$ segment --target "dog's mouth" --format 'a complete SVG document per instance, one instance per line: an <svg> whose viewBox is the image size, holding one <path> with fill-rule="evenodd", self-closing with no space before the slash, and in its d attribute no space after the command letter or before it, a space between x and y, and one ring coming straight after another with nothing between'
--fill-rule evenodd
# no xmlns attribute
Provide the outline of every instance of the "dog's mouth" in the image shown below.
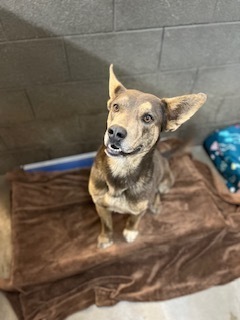
<svg viewBox="0 0 240 320"><path fill-rule="evenodd" d="M134 149L135 150L124 152L120 147L115 145L116 144L108 144L105 150L105 152L108 156L112 157L123 156L128 156L133 155L141 151L141 150L143 146L141 145Z"/></svg>

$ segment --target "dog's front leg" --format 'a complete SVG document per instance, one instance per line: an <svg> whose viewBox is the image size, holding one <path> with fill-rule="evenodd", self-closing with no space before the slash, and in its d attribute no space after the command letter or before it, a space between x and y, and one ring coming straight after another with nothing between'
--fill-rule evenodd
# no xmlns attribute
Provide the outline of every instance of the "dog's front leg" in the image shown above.
<svg viewBox="0 0 240 320"><path fill-rule="evenodd" d="M112 245L113 243L113 236L112 238L113 233L112 218L112 213L108 210L105 208L98 205L96 205L96 209L99 216L101 220L101 232L99 236L98 237L98 247L101 248L106 248Z"/></svg>
<svg viewBox="0 0 240 320"><path fill-rule="evenodd" d="M140 221L145 212L145 211L137 215L130 215L127 221L126 226L123 232L124 237L128 243L134 242L137 237L139 233L138 228Z"/></svg>

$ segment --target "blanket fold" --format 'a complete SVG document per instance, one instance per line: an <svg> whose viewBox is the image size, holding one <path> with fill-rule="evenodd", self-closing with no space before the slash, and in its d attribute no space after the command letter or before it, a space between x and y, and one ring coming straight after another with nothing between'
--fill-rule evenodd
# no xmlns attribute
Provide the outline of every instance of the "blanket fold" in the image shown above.
<svg viewBox="0 0 240 320"><path fill-rule="evenodd" d="M159 215L145 214L140 225L140 235L134 243L125 243L122 233L127 216L114 213L115 242L113 246L104 250L96 248L97 238L100 228L99 219L87 190L89 169L57 173L26 173L21 171L9 173L8 177L12 185L12 231L13 259L10 283L12 289L18 293L23 320L38 320L42 319L55 320L65 319L70 314L94 304L101 306L113 305L122 300L135 301L159 301L191 293L217 285L226 283L240 276L240 194L230 194L224 184L213 175L208 167L194 159L188 154L172 158L171 166L176 178L176 182L168 194L162 196L163 208Z"/></svg>

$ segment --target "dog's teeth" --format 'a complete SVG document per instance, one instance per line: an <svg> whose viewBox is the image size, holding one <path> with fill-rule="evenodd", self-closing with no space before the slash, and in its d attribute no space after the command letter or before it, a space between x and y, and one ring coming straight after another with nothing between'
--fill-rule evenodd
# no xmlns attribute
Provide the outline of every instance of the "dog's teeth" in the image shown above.
<svg viewBox="0 0 240 320"><path fill-rule="evenodd" d="M116 150L120 150L120 148L115 146L116 145L110 145L111 149Z"/></svg>
<svg viewBox="0 0 240 320"><path fill-rule="evenodd" d="M124 237L128 243L130 243L134 241L135 241L135 240L137 237L139 232L135 230L132 230L124 229L123 233Z"/></svg>
<svg viewBox="0 0 240 320"><path fill-rule="evenodd" d="M109 147L111 151L115 152L119 152L122 150L120 148L115 146L116 145L110 145Z"/></svg>

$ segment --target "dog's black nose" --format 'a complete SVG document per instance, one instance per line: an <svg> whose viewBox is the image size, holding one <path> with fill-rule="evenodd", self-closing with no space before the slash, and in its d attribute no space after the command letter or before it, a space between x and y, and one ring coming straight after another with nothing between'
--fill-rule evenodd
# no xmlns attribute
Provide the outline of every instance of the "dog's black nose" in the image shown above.
<svg viewBox="0 0 240 320"><path fill-rule="evenodd" d="M108 133L109 137L112 142L119 142L126 138L127 134L127 132L124 128L120 126L114 125L115 126L111 126L108 130Z"/></svg>

